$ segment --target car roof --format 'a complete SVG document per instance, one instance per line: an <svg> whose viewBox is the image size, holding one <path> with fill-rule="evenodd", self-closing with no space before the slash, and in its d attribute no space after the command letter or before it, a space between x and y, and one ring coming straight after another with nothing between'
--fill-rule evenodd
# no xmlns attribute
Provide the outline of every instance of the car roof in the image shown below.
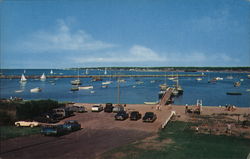
<svg viewBox="0 0 250 159"><path fill-rule="evenodd" d="M133 111L130 113L140 113L137 111Z"/></svg>

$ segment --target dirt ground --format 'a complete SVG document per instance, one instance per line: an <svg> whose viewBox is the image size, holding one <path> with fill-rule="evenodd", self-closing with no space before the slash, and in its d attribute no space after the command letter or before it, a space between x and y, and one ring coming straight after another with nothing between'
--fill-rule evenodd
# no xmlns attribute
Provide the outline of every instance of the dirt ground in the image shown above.
<svg viewBox="0 0 250 159"><path fill-rule="evenodd" d="M92 112L90 111L92 104L88 104L76 103L76 105L83 105L88 108L88 113L75 113L77 114L60 122L62 123L66 120L77 120L81 125L81 130L59 137L48 137L40 135L41 134L25 137L20 137L3 141L1 141L0 158L2 159L23 158L27 159L32 158L32 159L57 158L63 159L64 158L96 158L105 152L112 149L129 143L138 141L147 138L145 137L155 136L163 123L169 116L172 110L176 111L178 120L188 121L193 118L189 114L185 114L185 106L163 106L159 108L155 105L133 104L127 104L125 110L129 112L136 110L143 114L148 111L154 111L157 115L157 120L153 123L143 123L141 119L137 121L131 121L128 119L124 121L114 121L114 113L96 112ZM203 111L202 114L207 115L226 113L229 114L241 114L240 120L243 120L243 114L250 114L250 108L245 108L237 109L234 111L226 111L225 108L213 107L203 107ZM229 116L237 120L238 116Z"/></svg>

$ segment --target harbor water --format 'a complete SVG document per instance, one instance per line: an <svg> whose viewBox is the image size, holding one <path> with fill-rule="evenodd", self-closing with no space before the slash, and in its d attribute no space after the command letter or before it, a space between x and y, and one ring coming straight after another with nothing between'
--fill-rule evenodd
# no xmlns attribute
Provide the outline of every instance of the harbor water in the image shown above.
<svg viewBox="0 0 250 159"><path fill-rule="evenodd" d="M1 98L19 97L27 100L50 99L61 101L67 101L89 103L105 103L109 102L113 103L117 103L119 98L120 103L133 104L141 104L145 102L154 102L158 101L158 93L160 90L159 85L165 83L170 86L176 84L176 82L164 77L134 77L122 78L126 82L119 82L119 92L120 96L118 96L118 87L117 79L109 77L110 78L104 78L100 81L92 82L90 78L80 78L83 86L92 85L93 89L75 91L71 91L72 86L70 82L77 78L48 78L43 81L39 79L27 79L27 82L20 83L20 79L0 79L0 91ZM197 99L202 100L204 105L211 106L216 106L230 104L242 107L250 107L250 79L247 78L248 73L235 73L213 72L204 72L205 76L198 80L197 77L179 77L178 80L184 91L183 95L174 98L174 104L180 105L184 105L186 104L191 105L195 104ZM137 71L121 71L107 70L107 75L153 75L198 74L202 74L195 72L169 72ZM51 75L51 69L29 69L25 70L21 69L5 69L1 71L3 75L16 75L21 76L23 73L27 76L32 75L41 76L44 72L47 77ZM71 70L53 69L53 75L78 75L78 70ZM104 75L104 70L88 70L88 75ZM224 80L217 80L216 83L208 83L209 80L220 76ZM37 87L41 88L42 92L33 93L29 90ZM102 82L107 81L114 81L105 88L102 87ZM242 95L227 95L226 92L240 92ZM242 83L239 87L235 87L233 83L239 81ZM79 75L85 75L87 71L83 70L79 70ZM234 77L232 79L226 78L230 76Z"/></svg>

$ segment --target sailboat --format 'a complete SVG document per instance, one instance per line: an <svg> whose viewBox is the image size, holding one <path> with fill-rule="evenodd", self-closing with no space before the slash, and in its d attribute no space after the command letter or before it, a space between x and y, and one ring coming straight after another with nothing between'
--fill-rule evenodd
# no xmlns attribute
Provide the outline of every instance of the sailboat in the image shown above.
<svg viewBox="0 0 250 159"><path fill-rule="evenodd" d="M183 88L180 86L178 77L177 75L176 88L177 92L178 90L178 94L183 94Z"/></svg>
<svg viewBox="0 0 250 159"><path fill-rule="evenodd" d="M78 79L74 80L71 81L71 84L74 85L81 85L82 84L79 78L79 68L78 70Z"/></svg>
<svg viewBox="0 0 250 159"><path fill-rule="evenodd" d="M27 80L24 75L25 74L22 74L20 82L27 82Z"/></svg>
<svg viewBox="0 0 250 159"><path fill-rule="evenodd" d="M172 73L172 77L167 78L170 80L175 80L176 79L173 74L173 71Z"/></svg>
<svg viewBox="0 0 250 159"><path fill-rule="evenodd" d="M112 83L114 81L111 81L111 75L110 73L110 77L109 81L102 82L102 85L107 85ZM104 75L106 73L107 75L107 69L105 67L105 70Z"/></svg>
<svg viewBox="0 0 250 159"><path fill-rule="evenodd" d="M88 75L89 73L87 68L85 74Z"/></svg>
<svg viewBox="0 0 250 159"><path fill-rule="evenodd" d="M166 71L165 74L165 83L160 85L160 90L165 90L169 87L168 86L166 82Z"/></svg>
<svg viewBox="0 0 250 159"><path fill-rule="evenodd" d="M41 81L45 81L46 79L46 77L44 73L43 73L41 77L40 78Z"/></svg>
<svg viewBox="0 0 250 159"><path fill-rule="evenodd" d="M51 69L50 74L53 74L53 70L52 71Z"/></svg>
<svg viewBox="0 0 250 159"><path fill-rule="evenodd" d="M107 75L107 68L105 68L104 75Z"/></svg>

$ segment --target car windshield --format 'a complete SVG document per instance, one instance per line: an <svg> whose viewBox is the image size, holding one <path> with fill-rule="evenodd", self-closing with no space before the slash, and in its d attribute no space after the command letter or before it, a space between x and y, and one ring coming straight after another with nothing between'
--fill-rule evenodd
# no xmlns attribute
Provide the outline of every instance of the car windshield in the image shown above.
<svg viewBox="0 0 250 159"><path fill-rule="evenodd" d="M75 123L75 121L66 121L65 124L68 124Z"/></svg>
<svg viewBox="0 0 250 159"><path fill-rule="evenodd" d="M148 117L153 117L154 114L152 112L148 112L144 115Z"/></svg>
<svg viewBox="0 0 250 159"><path fill-rule="evenodd" d="M131 115L133 116L138 114L138 112L132 112Z"/></svg>
<svg viewBox="0 0 250 159"><path fill-rule="evenodd" d="M120 111L120 113L119 111L117 115L122 115L126 113L124 111Z"/></svg>

